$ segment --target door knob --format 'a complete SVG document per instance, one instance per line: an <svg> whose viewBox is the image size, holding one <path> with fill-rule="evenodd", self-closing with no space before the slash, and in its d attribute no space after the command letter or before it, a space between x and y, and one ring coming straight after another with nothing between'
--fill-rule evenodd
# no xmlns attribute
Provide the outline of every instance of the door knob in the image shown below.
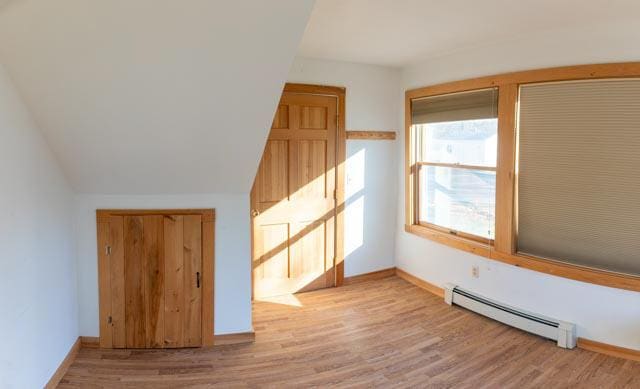
<svg viewBox="0 0 640 389"><path fill-rule="evenodd" d="M251 215L254 217L258 216L261 213L256 209L254 209L251 211Z"/></svg>

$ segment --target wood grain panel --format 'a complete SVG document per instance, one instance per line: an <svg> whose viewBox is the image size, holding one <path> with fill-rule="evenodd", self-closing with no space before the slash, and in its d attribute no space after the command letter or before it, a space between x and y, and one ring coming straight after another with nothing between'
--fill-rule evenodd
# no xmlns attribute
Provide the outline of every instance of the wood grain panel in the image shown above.
<svg viewBox="0 0 640 389"><path fill-rule="evenodd" d="M111 299L110 303L111 307L112 325L112 347L117 348L122 348L126 347L126 324L125 269L124 227L124 217L120 216L110 216L111 264L110 272L111 286Z"/></svg>
<svg viewBox="0 0 640 389"><path fill-rule="evenodd" d="M346 132L346 138L349 140L396 140L396 131L387 131L365 130L350 130Z"/></svg>
<svg viewBox="0 0 640 389"><path fill-rule="evenodd" d="M285 129L289 127L289 107L286 105L279 105L277 110L272 124L272 128L277 129Z"/></svg>
<svg viewBox="0 0 640 389"><path fill-rule="evenodd" d="M289 232L289 225L285 223L283 224L266 225L261 228L261 235L259 244L263 255L260 259L261 267L258 271L258 277L265 279L273 278L280 279L286 279L289 275L289 250L288 246Z"/></svg>
<svg viewBox="0 0 640 389"><path fill-rule="evenodd" d="M336 167L334 176L335 186L336 212L336 216L334 221L335 227L335 255L334 259L335 285L339 286L343 285L344 279L344 221L345 199L345 176L346 154L346 91L343 89L342 91L335 93L338 106L336 114L337 118L337 135L335 149L336 161L330 161L330 165Z"/></svg>
<svg viewBox="0 0 640 389"><path fill-rule="evenodd" d="M280 140L268 140L257 175L257 186L259 184L260 202L265 202L280 201L288 196L288 142Z"/></svg>
<svg viewBox="0 0 640 389"><path fill-rule="evenodd" d="M148 216L143 216L143 256L145 284L145 323L146 339L145 343L147 348L156 348L163 347L164 343L164 278L165 272L164 255L163 232L163 216L157 215L150 215Z"/></svg>
<svg viewBox="0 0 640 389"><path fill-rule="evenodd" d="M215 234L215 222L213 217L209 218L203 217L202 230L202 270L203 272L201 290L202 308L202 346L212 346L214 343L214 302L215 256L215 244L214 240Z"/></svg>
<svg viewBox="0 0 640 389"><path fill-rule="evenodd" d="M165 310L164 345L168 348L184 346L183 330L184 326L184 245L183 237L184 223L184 216L180 215L164 216L164 242L165 264Z"/></svg>
<svg viewBox="0 0 640 389"><path fill-rule="evenodd" d="M102 209L96 210L96 218L99 220L105 217L114 216L133 216L156 215L201 215L204 221L214 220L215 216L215 209L185 208L182 209Z"/></svg>
<svg viewBox="0 0 640 389"><path fill-rule="evenodd" d="M100 302L99 313L100 320L99 325L101 337L100 342L101 347L112 347L113 342L112 327L109 318L111 315L111 279L110 275L111 263L111 258L108 252L108 248L111 243L110 234L110 224L108 218L106 222L97 222L97 229L98 259L98 267L99 277L98 281L99 291L99 298Z"/></svg>
<svg viewBox="0 0 640 389"><path fill-rule="evenodd" d="M291 141L291 161L290 168L291 174L290 187L292 192L289 197L293 200L305 201L303 199L319 198L323 198L327 196L326 183L327 179L326 175L327 165L326 161L327 153L326 142L317 140L307 141Z"/></svg>
<svg viewBox="0 0 640 389"><path fill-rule="evenodd" d="M516 246L515 239L515 217L514 212L515 190L516 127L516 103L518 96L518 87L515 83L499 87L498 110L498 154L496 178L495 235L495 250L513 255Z"/></svg>
<svg viewBox="0 0 640 389"><path fill-rule="evenodd" d="M146 347L146 324L145 320L146 316L145 307L145 271L143 259L143 218L140 216L126 216L124 219L124 229L125 243L124 247L125 267L125 294L126 298L125 313L126 343L126 348L142 348Z"/></svg>
<svg viewBox="0 0 640 389"><path fill-rule="evenodd" d="M183 235L184 249L183 259L184 258L184 347L196 347L202 345L202 332L201 323L202 305L201 290L202 262L202 227L201 216L197 215L188 215L184 217Z"/></svg>
<svg viewBox="0 0 640 389"><path fill-rule="evenodd" d="M328 115L327 108L323 106L300 106L300 120L298 128L301 129L327 129Z"/></svg>
<svg viewBox="0 0 640 389"><path fill-rule="evenodd" d="M308 277L312 280L324 274L325 268L325 232L324 223L318 223L308 222L306 223L298 223L295 227L295 233L299 233L304 230L302 237L291 244L290 273L290 278L294 279L304 277Z"/></svg>

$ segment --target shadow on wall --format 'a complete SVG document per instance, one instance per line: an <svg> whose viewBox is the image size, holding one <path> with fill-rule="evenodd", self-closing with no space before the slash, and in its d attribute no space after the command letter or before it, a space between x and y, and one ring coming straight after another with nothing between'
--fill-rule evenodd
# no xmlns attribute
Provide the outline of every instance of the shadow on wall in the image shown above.
<svg viewBox="0 0 640 389"><path fill-rule="evenodd" d="M364 147L351 151L346 161L345 184L345 234L344 238L345 256L345 262L348 257L356 252L364 243L364 220L365 198L364 192L365 186L365 164L366 152Z"/></svg>

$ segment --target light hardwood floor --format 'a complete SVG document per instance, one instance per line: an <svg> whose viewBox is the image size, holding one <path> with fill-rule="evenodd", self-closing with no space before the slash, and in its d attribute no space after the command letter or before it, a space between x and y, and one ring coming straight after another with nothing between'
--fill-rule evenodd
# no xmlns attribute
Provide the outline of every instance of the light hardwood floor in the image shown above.
<svg viewBox="0 0 640 389"><path fill-rule="evenodd" d="M116 350L82 349L60 384L60 388L83 387L258 387L383 387L540 388L573 387L640 388L640 363L580 350L562 350L550 341L516 330L457 307L449 307L440 299L395 276L385 279L307 293L254 304L255 344L219 346L215 348L172 350Z"/></svg>

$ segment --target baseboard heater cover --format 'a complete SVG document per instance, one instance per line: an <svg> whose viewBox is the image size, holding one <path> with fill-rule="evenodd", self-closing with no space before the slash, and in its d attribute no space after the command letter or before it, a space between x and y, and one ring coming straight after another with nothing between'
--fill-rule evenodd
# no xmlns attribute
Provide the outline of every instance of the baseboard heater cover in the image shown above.
<svg viewBox="0 0 640 389"><path fill-rule="evenodd" d="M576 329L574 324L549 318L500 303L474 293L464 290L453 284L446 284L444 298L446 303L450 305L457 305L516 328L550 339L557 341L559 347L570 349L576 347Z"/></svg>

